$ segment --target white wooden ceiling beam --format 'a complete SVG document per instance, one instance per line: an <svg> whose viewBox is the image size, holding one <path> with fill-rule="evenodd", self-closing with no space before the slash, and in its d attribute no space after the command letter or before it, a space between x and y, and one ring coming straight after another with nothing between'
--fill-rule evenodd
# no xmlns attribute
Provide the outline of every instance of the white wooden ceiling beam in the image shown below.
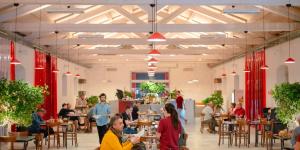
<svg viewBox="0 0 300 150"><path fill-rule="evenodd" d="M275 14L280 16L287 17L288 17L288 14L287 7L283 6L256 6L259 8L263 9L267 11ZM297 21L300 21L300 11L295 9L292 9L291 7L290 12L290 19Z"/></svg>
<svg viewBox="0 0 300 150"><path fill-rule="evenodd" d="M119 6L113 6L112 8L125 17L132 21L136 24L145 24L145 22L141 20L137 17L132 14L131 14L126 10L123 8Z"/></svg>
<svg viewBox="0 0 300 150"><path fill-rule="evenodd" d="M168 38L166 42L160 42L159 45L181 44L186 45L220 45L225 43L227 45L245 45L245 40L246 39L240 38L233 40L230 38L189 38L187 39L177 38L175 39L169 39ZM84 45L132 45L146 45L150 43L144 38L131 38L127 39L127 38L123 39L109 38L111 39L101 38L75 38L69 40L70 45L75 45L79 43L79 44ZM263 44L263 40L261 39L255 39L251 40L248 40L248 44L252 45L256 45ZM55 40L52 40L46 39L41 41L41 44L46 45L44 44L51 45L55 45ZM58 45L66 45L68 44L68 40L64 39L60 39L58 42Z"/></svg>
<svg viewBox="0 0 300 150"><path fill-rule="evenodd" d="M160 19L159 23L164 24L165 24L172 20L182 13L188 9L188 7L179 7L179 8L167 16L161 20Z"/></svg>
<svg viewBox="0 0 300 150"><path fill-rule="evenodd" d="M40 10L51 6L52 5L23 5L25 6L20 6L18 9L18 17L24 16L35 12ZM14 7L14 11L10 11L4 14L1 14L0 17L0 22L11 21L9 20L15 19L16 15L16 12Z"/></svg>
<svg viewBox="0 0 300 150"><path fill-rule="evenodd" d="M42 32L52 32L56 30L63 32L149 32L151 28L151 24L42 24L41 29ZM233 24L158 24L159 31L162 32L242 32L247 29L249 32L254 32L263 31L262 24L260 23L248 23L247 25L244 23L235 23ZM265 31L289 31L288 23L265 23ZM38 32L38 25L40 24L34 23L18 23L17 27L18 31L23 32ZM2 29L10 31L15 31L14 24L12 23L2 23ZM291 23L291 30L299 29L300 25L297 23Z"/></svg>
<svg viewBox="0 0 300 150"><path fill-rule="evenodd" d="M298 0L246 0L164 0L159 2L160 5L231 5L280 5L284 5L290 2L292 4L296 5L300 5L300 1ZM71 5L69 4L78 5L147 5L154 2L152 1L154 0L62 0L13 0L16 2L24 4L66 4ZM12 3L12 0L0 0L0 4L3 4Z"/></svg>

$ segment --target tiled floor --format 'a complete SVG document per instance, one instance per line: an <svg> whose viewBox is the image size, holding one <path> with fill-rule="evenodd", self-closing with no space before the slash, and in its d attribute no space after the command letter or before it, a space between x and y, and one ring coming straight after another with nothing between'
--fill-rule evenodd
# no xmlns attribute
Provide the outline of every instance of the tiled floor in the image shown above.
<svg viewBox="0 0 300 150"><path fill-rule="evenodd" d="M195 123L186 125L186 131L188 132L189 136L187 144L190 149L191 150L221 150L225 149L232 150L242 149L253 150L262 150L267 148L265 147L254 147L254 139L251 140L251 144L249 149L248 147L242 146L239 148L235 146L228 147L227 142L226 140L225 143L220 146L219 147L217 143L218 139L218 135L216 134L209 134L205 131L202 135L199 130L199 120L197 119ZM98 138L95 127L94 129L95 129L93 133L88 133L90 134L84 133L80 133L78 137L79 139L79 146L76 148L69 143L68 149L75 150L95 150L98 146ZM31 143L30 142L29 149L29 150L33 150L35 149L33 144ZM278 144L273 148L274 150L279 149ZM252 134L251 138L254 138L253 134ZM54 147L50 149L56 149ZM61 148L59 149L63 149L65 148ZM278 140L277 143L279 142Z"/></svg>

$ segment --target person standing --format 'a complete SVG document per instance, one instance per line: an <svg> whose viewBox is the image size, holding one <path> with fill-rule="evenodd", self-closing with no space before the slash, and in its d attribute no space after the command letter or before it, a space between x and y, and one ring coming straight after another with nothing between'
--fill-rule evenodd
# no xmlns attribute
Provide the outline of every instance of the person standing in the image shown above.
<svg viewBox="0 0 300 150"><path fill-rule="evenodd" d="M171 103L167 103L163 109L164 117L166 117L160 120L156 135L160 142L160 150L179 150L179 137L181 133L182 129L182 128L179 118L178 120L178 116L177 112L174 107Z"/></svg>
<svg viewBox="0 0 300 150"><path fill-rule="evenodd" d="M186 124L187 123L187 119L183 116L181 112L182 112L184 104L184 100L179 90L177 90L176 93L177 97L176 100L177 112L179 116L179 120L180 118L182 122L183 120Z"/></svg>
<svg viewBox="0 0 300 150"><path fill-rule="evenodd" d="M108 103L106 103L106 94L102 93L99 97L100 99L100 103L96 104L95 109L94 107L93 115L96 121L98 133L99 139L99 143L101 144L103 138L107 130L107 125L109 122L109 118L111 111L111 109Z"/></svg>

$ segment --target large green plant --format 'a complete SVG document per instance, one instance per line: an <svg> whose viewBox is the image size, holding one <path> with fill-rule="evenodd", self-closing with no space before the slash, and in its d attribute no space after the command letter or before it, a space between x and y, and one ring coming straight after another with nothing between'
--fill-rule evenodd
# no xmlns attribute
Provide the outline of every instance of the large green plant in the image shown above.
<svg viewBox="0 0 300 150"><path fill-rule="evenodd" d="M142 83L141 84L141 90L146 93L155 94L160 94L164 92L165 90L165 85L162 83L148 82L144 82Z"/></svg>
<svg viewBox="0 0 300 150"><path fill-rule="evenodd" d="M300 113L300 85L297 81L297 83L284 83L276 85L272 91L272 97L274 98L278 108L276 110L277 114L277 118L282 121L282 122L287 123L294 119L295 115L299 113Z"/></svg>
<svg viewBox="0 0 300 150"><path fill-rule="evenodd" d="M209 104L207 103L212 102L217 108L221 108L223 104L223 98L221 92L216 91L216 92L213 93L213 94L202 101L204 104Z"/></svg>
<svg viewBox="0 0 300 150"><path fill-rule="evenodd" d="M87 100L87 102L89 106L93 106L97 104L99 101L98 96L90 96Z"/></svg>
<svg viewBox="0 0 300 150"><path fill-rule="evenodd" d="M32 86L27 83L23 81L17 80L19 81L9 81L5 79L1 79L0 82L0 120L1 124L5 124L14 123L22 125L29 125L31 122L31 116L33 111L35 111L37 106L43 102L45 92L45 88Z"/></svg>

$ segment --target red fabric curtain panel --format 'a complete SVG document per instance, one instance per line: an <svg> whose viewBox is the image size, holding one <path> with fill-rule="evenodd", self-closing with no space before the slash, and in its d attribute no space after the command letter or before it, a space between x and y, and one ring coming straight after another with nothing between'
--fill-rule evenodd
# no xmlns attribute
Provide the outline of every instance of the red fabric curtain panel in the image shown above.
<svg viewBox="0 0 300 150"><path fill-rule="evenodd" d="M10 60L14 60L15 58L15 45L14 41L10 41ZM10 64L10 80L15 80L15 64Z"/></svg>
<svg viewBox="0 0 300 150"><path fill-rule="evenodd" d="M57 118L57 74L52 71L57 68L57 58L45 54L37 50L35 50L35 86L42 86L46 85L48 88L49 95L45 95L44 102L41 107L44 108L47 112L44 118L44 119Z"/></svg>
<svg viewBox="0 0 300 150"><path fill-rule="evenodd" d="M265 51L257 51L259 52L248 53L245 58L245 68L251 71L249 73L245 73L245 102L246 116L248 120L254 120L258 118L258 116L262 116L262 109L266 107L266 71L259 68L265 64Z"/></svg>

